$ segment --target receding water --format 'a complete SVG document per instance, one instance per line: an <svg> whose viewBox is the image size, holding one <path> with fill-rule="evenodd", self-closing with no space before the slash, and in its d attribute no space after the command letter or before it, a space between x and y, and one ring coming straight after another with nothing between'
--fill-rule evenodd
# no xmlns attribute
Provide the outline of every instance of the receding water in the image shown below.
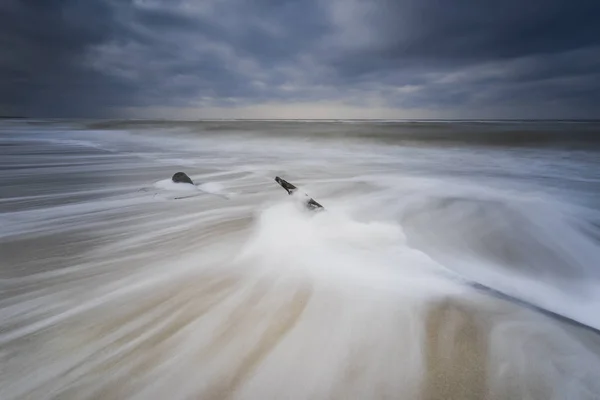
<svg viewBox="0 0 600 400"><path fill-rule="evenodd" d="M71 122L22 120L0 125L0 399L19 399L599 399L600 393L600 127L599 123L367 122L214 121L210 122L104 121ZM315 214L302 208L302 197L290 196L274 181L275 175L291 181L327 208ZM197 185L174 184L169 179L176 171L186 172Z"/></svg>

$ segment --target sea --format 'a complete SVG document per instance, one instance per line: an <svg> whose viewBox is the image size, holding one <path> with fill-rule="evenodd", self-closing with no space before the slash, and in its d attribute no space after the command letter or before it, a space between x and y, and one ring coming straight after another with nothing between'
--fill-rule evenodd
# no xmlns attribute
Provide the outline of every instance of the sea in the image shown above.
<svg viewBox="0 0 600 400"><path fill-rule="evenodd" d="M0 399L130 399L134 400L245 399L600 399L600 121L295 120L206 120L202 121L6 119L0 122ZM299 187L291 196L274 179L280 177ZM194 184L172 182L176 172L186 172ZM310 197L324 207L315 211L304 207Z"/></svg>

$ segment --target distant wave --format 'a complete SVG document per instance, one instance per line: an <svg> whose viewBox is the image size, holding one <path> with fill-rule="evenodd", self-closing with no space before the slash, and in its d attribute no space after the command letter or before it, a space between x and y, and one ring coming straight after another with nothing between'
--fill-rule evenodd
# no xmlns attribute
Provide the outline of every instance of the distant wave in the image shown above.
<svg viewBox="0 0 600 400"><path fill-rule="evenodd" d="M578 148L600 148L600 121L532 121L464 120L460 121L440 120L319 120L312 121L302 120L216 120L194 121L150 120L108 120L87 122L86 128L97 129L127 129L146 133L176 129L178 133L199 134L221 134L230 133L288 137L297 136L326 139L352 139L367 140L408 145L462 145L513 147L558 146L566 146Z"/></svg>

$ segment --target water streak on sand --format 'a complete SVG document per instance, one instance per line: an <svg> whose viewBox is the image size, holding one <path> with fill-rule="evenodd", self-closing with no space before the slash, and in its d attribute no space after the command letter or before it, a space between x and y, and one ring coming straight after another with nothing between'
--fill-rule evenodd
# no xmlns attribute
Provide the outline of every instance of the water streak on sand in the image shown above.
<svg viewBox="0 0 600 400"><path fill-rule="evenodd" d="M276 398L301 399L598 399L600 394L600 268L600 166L595 123L370 122L360 121L306 122L256 121L168 122L164 121L38 122L5 120L0 128L0 399L265 399ZM327 212L310 213L272 180L281 175L327 207ZM175 186L169 179L175 171L185 171L197 185Z"/></svg>

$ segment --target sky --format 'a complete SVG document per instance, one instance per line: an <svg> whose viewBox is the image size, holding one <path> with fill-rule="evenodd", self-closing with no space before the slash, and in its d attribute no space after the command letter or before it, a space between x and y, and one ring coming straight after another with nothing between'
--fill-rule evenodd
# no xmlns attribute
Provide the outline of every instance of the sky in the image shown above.
<svg viewBox="0 0 600 400"><path fill-rule="evenodd" d="M229 118L600 118L600 0L157 0L1 0L0 5L0 113L32 117L171 118L180 119Z"/></svg>

